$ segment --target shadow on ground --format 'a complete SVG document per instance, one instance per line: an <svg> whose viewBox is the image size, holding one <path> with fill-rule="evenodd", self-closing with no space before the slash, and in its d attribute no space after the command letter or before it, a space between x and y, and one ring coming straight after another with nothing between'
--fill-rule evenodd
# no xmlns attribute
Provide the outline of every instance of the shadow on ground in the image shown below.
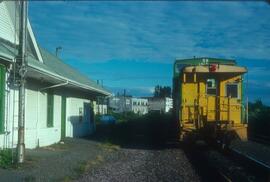
<svg viewBox="0 0 270 182"><path fill-rule="evenodd" d="M173 143L177 137L176 136L176 128L175 123L172 118L171 114L165 114L154 113L141 116L133 117L125 121L114 124L98 124L96 134L90 139L102 142L107 142L121 146L123 148L149 149L169 147L173 147Z"/></svg>
<svg viewBox="0 0 270 182"><path fill-rule="evenodd" d="M173 149L177 149L183 150L185 154L189 161L200 176L202 181L215 181L217 180L222 181L218 174L199 157L198 156L198 150L191 147L178 141L178 135L177 124L175 123L171 114L150 113L146 115L134 117L125 121L110 125L106 124L98 124L96 134L89 139L94 140L100 142L106 142L111 144L118 145L122 148L134 149L153 150Z"/></svg>

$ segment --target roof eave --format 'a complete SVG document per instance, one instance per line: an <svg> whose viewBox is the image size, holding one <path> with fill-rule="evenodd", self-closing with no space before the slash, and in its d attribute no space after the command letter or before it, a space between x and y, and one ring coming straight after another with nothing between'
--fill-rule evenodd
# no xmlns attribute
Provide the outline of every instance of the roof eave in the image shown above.
<svg viewBox="0 0 270 182"><path fill-rule="evenodd" d="M7 54L1 52L0 54L0 58L6 61L10 62L14 62L14 57Z"/></svg>
<svg viewBox="0 0 270 182"><path fill-rule="evenodd" d="M47 70L41 68L34 65L27 65L36 71L40 72L41 73L56 79L64 81L68 81L69 83L70 84L75 86L81 88L92 91L102 94L106 96L110 96L112 94L110 93L93 87L87 86L89 85L82 84L73 80L63 77L55 73L53 73Z"/></svg>
<svg viewBox="0 0 270 182"><path fill-rule="evenodd" d="M247 68L245 67L236 66L226 65L221 65L221 66L217 68L218 69L212 72L210 71L208 66L188 66L183 69L183 72L188 73L211 73L209 72L214 73L245 73L247 72Z"/></svg>

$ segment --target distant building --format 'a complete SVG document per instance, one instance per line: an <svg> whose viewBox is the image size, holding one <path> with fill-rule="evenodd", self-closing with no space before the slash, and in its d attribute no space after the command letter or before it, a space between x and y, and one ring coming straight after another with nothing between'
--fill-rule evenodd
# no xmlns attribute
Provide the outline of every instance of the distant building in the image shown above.
<svg viewBox="0 0 270 182"><path fill-rule="evenodd" d="M96 101L93 102L94 112L94 114L105 115L108 113L108 99L105 97L100 96L98 97L97 97Z"/></svg>
<svg viewBox="0 0 270 182"><path fill-rule="evenodd" d="M104 115L108 113L107 108L108 108L106 104L95 104L94 107L94 114Z"/></svg>
<svg viewBox="0 0 270 182"><path fill-rule="evenodd" d="M110 109L114 112L116 113L120 113L124 112L131 111L131 97L117 96L113 96L109 98L109 104L108 104Z"/></svg>
<svg viewBox="0 0 270 182"><path fill-rule="evenodd" d="M137 114L141 114L143 115L148 113L148 100L143 98L132 98L131 100L132 104L131 102L132 107L132 111Z"/></svg>
<svg viewBox="0 0 270 182"><path fill-rule="evenodd" d="M147 114L148 112L148 100L143 98L138 98L127 96L114 96L109 98L109 108L113 110L112 111L117 113L128 112L133 112L137 114Z"/></svg>
<svg viewBox="0 0 270 182"><path fill-rule="evenodd" d="M159 98L151 97L153 98L148 98L149 110L150 111L157 111L166 113L170 111L173 107L173 102L172 98L167 97L163 98Z"/></svg>

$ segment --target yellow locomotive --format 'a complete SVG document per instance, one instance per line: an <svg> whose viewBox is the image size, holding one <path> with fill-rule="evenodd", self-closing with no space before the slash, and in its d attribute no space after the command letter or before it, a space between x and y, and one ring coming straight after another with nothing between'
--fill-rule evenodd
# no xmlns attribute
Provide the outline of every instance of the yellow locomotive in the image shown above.
<svg viewBox="0 0 270 182"><path fill-rule="evenodd" d="M174 115L178 125L179 131L179 136L180 140L187 139L201 138L206 139L214 139L225 144L229 142L231 139L236 137L243 140L247 139L246 109L244 99L244 74L248 70L244 67L237 66L236 61L227 59L205 58L195 58L191 59L186 59L176 60L174 66L173 90L174 110Z"/></svg>

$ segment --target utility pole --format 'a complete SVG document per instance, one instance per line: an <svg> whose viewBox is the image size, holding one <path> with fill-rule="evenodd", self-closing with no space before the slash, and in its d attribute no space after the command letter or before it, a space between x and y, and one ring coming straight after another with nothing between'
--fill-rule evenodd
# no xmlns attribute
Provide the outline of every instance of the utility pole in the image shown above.
<svg viewBox="0 0 270 182"><path fill-rule="evenodd" d="M25 123L25 84L26 64L26 59L25 61L26 55L26 42L27 20L27 1L25 0L21 0L20 3L20 22L19 43L19 47L18 56L16 60L16 67L19 68L15 71L17 72L18 70L19 76L18 74L19 88L19 104L18 109L19 107L18 126L18 135L17 154L17 162L19 163L23 163L25 158L25 150L24 135L25 127L24 129Z"/></svg>
<svg viewBox="0 0 270 182"><path fill-rule="evenodd" d="M123 93L124 99L124 112L126 116L126 89L124 89L124 95Z"/></svg>
<svg viewBox="0 0 270 182"><path fill-rule="evenodd" d="M58 54L61 49L62 51L62 47L60 46L58 47L56 47L56 49L55 54L57 58L58 56Z"/></svg>

